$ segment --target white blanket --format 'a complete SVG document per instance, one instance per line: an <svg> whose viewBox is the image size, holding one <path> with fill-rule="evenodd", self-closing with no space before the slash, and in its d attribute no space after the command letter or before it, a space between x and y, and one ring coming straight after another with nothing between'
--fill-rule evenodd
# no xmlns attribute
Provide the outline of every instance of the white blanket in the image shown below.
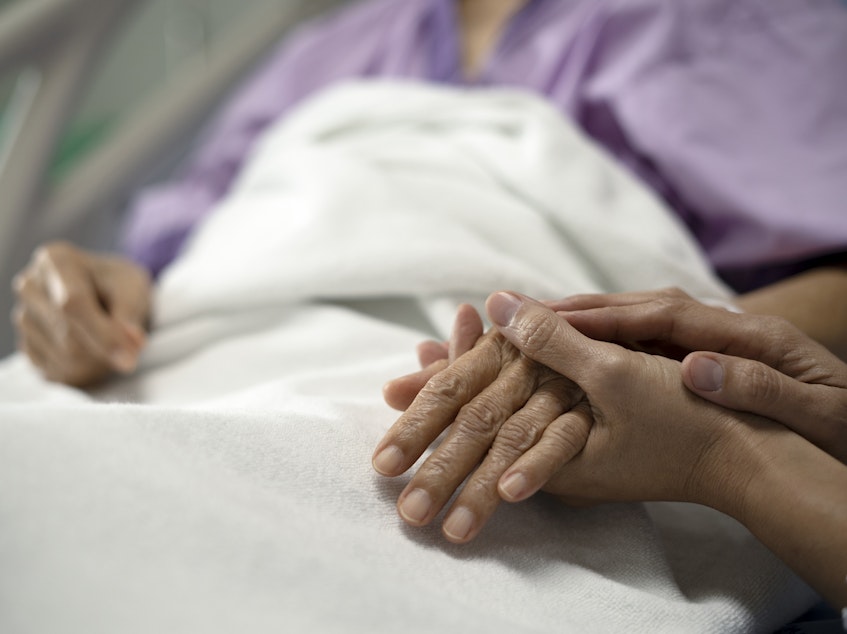
<svg viewBox="0 0 847 634"><path fill-rule="evenodd" d="M0 632L740 632L773 630L814 602L814 595L736 522L700 506L673 504L619 505L574 511L543 497L502 509L472 546L453 546L442 540L437 526L415 531L402 525L393 506L405 478L389 481L374 475L368 461L377 440L396 417L380 400L384 380L415 369L413 346L424 336L445 334L457 301L480 302L491 291L507 287L545 298L586 291L680 286L703 299L727 301L730 294L714 279L690 238L659 202L543 102L517 92L463 92L412 85L375 83L343 86L324 93L268 133L236 187L162 279L156 300L156 328L138 374L91 395L43 383L19 356L0 366Z"/></svg>

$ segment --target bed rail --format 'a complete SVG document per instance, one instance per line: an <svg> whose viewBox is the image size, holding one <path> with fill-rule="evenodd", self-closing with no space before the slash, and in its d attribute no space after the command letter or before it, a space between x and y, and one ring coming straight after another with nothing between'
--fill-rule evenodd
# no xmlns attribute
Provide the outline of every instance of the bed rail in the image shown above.
<svg viewBox="0 0 847 634"><path fill-rule="evenodd" d="M11 350L11 333L5 323L12 305L9 279L22 266L33 247L44 240L65 237L72 228L93 213L120 205L133 187L144 181L161 162L190 140L196 129L237 79L289 28L304 18L341 2L337 0L282 0L255 10L212 47L203 63L188 62L177 78L137 107L107 140L51 187L47 177L58 140L80 100L80 95L96 70L105 46L140 0L21 0L0 11L0 74L24 67L4 121L0 158L0 314L0 357Z"/></svg>

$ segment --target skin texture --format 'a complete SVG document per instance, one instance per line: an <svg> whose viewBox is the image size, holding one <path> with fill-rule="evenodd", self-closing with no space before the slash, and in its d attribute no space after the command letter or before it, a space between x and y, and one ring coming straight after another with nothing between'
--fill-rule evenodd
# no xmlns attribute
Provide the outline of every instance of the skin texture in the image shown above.
<svg viewBox="0 0 847 634"><path fill-rule="evenodd" d="M681 382L682 365L677 361L586 337L548 307L519 296L500 293L489 299L488 312L503 338L519 350L523 357L570 378L581 393L573 408L556 418L563 422L540 433L531 417L511 418L513 430L504 425L492 436L490 422L484 433L467 441L466 447L441 444L424 463L398 501L401 517L414 526L434 520L439 500L460 486L462 472L473 473L444 521L444 531L450 541L467 542L477 534L487 517L492 485L503 500L522 501L541 488L573 502L590 503L631 500L682 500L710 505L739 519L760 539L837 606L847 605L847 467L784 426L754 415L730 411L695 396ZM425 448L434 428L453 428L448 409L440 406L445 395L455 401L491 398L469 368L476 365L476 348L434 377L376 448L375 468L388 477L402 473ZM494 449L502 433L508 445L518 447L515 430L524 429L523 451L504 469L472 471L476 463L464 456L480 456L480 442ZM498 397L507 411L519 400L512 385ZM410 498L415 508L429 502L428 512L411 517L404 507ZM379 456L394 446L402 459L380 464ZM549 378L529 363L519 367L532 376Z"/></svg>
<svg viewBox="0 0 847 634"><path fill-rule="evenodd" d="M749 412L780 422L841 461L847 464L847 366L823 346L811 340L786 319L734 313L700 304L677 288L652 292L577 296L551 304L576 328L592 338L620 342L625 346L668 351L684 357L681 368L683 381L687 388L702 398L731 409Z"/></svg>
<svg viewBox="0 0 847 634"><path fill-rule="evenodd" d="M581 392L574 384L546 368L523 357L495 330L482 337L473 348L438 374L439 380L427 385L376 450L374 458L374 467L385 475L396 475L407 470L449 425L450 430L435 452L414 476L398 501L398 510L405 520L415 526L429 523L467 476L471 477L454 503L444 529L447 538L457 542L466 541L474 535L501 502L496 485L507 468L532 445L529 441L547 435L577 435L571 442L574 447L580 447L589 426L581 412L570 411L582 398Z"/></svg>
<svg viewBox="0 0 847 634"><path fill-rule="evenodd" d="M805 272L739 297L735 303L747 313L783 317L810 337L827 348L843 360L847 361L847 328L842 327L847 321L847 265L837 267L821 267Z"/></svg>
<svg viewBox="0 0 847 634"><path fill-rule="evenodd" d="M151 281L145 270L122 258L96 255L78 249L69 244L59 242L49 244L37 250L29 264L12 282L18 300L12 314L18 335L19 347L48 380L84 387L98 383L115 372L128 373L133 372L146 339L145 328L150 313Z"/></svg>

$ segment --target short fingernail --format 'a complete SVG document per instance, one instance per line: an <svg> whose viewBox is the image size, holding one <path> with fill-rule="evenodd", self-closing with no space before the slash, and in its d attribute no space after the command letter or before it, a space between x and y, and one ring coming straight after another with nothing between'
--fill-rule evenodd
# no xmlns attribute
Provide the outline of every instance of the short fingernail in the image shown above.
<svg viewBox="0 0 847 634"><path fill-rule="evenodd" d="M724 372L722 366L714 360L708 357L698 357L692 360L690 368L692 382L695 388L702 391L713 392L720 390L722 387Z"/></svg>
<svg viewBox="0 0 847 634"><path fill-rule="evenodd" d="M417 524L422 522L426 518L429 513L432 503L431 499L428 493L422 489L413 489L405 498L399 507L399 512L403 519L411 523Z"/></svg>
<svg viewBox="0 0 847 634"><path fill-rule="evenodd" d="M459 507L450 513L443 526L443 531L451 540L458 541L463 541L467 539L471 532L475 521L475 515L468 509L464 507Z"/></svg>
<svg viewBox="0 0 847 634"><path fill-rule="evenodd" d="M499 326L508 326L512 321L515 315L522 303L521 299L509 293L499 292L491 296L487 305L487 309L490 317L493 323Z"/></svg>
<svg viewBox="0 0 847 634"><path fill-rule="evenodd" d="M402 451L397 447L392 445L382 450L373 458L372 463L375 470L381 474L386 475L394 475L401 466L403 462L404 458Z"/></svg>
<svg viewBox="0 0 847 634"><path fill-rule="evenodd" d="M133 372L137 366L137 360L136 356L124 351L118 351L111 354L110 361L114 368L121 372L128 373Z"/></svg>
<svg viewBox="0 0 847 634"><path fill-rule="evenodd" d="M523 495L527 488L527 481L524 475L520 473L514 473L510 475L501 483L500 488L509 500L514 500L518 499Z"/></svg>

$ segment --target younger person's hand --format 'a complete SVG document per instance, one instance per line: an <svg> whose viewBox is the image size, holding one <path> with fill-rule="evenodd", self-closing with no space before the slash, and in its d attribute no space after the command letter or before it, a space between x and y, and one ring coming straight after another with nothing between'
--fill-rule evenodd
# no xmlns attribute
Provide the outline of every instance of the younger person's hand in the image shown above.
<svg viewBox="0 0 847 634"><path fill-rule="evenodd" d="M847 365L821 345L813 341L788 322L780 318L734 313L701 304L676 288L658 291L605 295L583 295L562 300L554 305L581 332L598 339L619 341L629 345L666 347L686 356L681 367L683 382L692 392L709 401L736 410L750 412L782 423L843 462L847 464Z"/></svg>
<svg viewBox="0 0 847 634"><path fill-rule="evenodd" d="M546 306L512 294L499 293L489 298L488 313L503 335L524 354L573 379L584 390L594 421L583 450L572 459L553 442L539 441L501 477L500 490L505 499L520 500L540 487L551 492L595 500L676 500L703 503L733 516L838 608L847 606L847 531L847 467L783 425L748 414L731 411L694 396L681 385L679 362L587 338ZM805 347L805 338L793 342L800 352L793 358L790 340L777 350L761 351L761 356L779 366L774 357L782 357L784 365L803 377L824 376L830 363L826 350ZM728 318L727 329L740 319L746 323L748 352L758 346L779 345L780 339L754 339L763 333L781 332L790 338L791 330L756 329L754 324L769 324L768 320L719 312ZM668 340L685 341L683 325L693 326L696 321L683 314L677 330L638 330L649 339L665 331L673 334ZM606 321L623 340L629 337L619 320ZM658 316L670 314L673 320L681 313L661 309ZM702 339L706 333L695 329L688 334ZM702 315L703 308L695 305L692 315ZM732 338L726 332L712 331L712 335ZM733 345L746 345L741 337Z"/></svg>
<svg viewBox="0 0 847 634"><path fill-rule="evenodd" d="M28 266L14 279L13 286L18 300L13 312L20 348L47 379L79 387L86 387L101 381L113 372L130 373L136 368L139 354L145 343L145 326L149 316L151 299L151 281L146 271L126 259L92 254L65 243L52 243L37 250Z"/></svg>
<svg viewBox="0 0 847 634"><path fill-rule="evenodd" d="M692 396L681 383L679 361L630 350L615 344L588 339L548 307L524 297L500 292L488 299L488 314L503 336L528 357L573 380L583 390L593 424L582 451L574 454L554 437L538 439L502 476L499 489L504 500L517 501L525 499L540 489L574 500L591 502L661 500L692 501L725 508L734 499L743 499L746 480L751 476L744 455L753 435L762 431L778 434L780 427L749 415L737 415Z"/></svg>

